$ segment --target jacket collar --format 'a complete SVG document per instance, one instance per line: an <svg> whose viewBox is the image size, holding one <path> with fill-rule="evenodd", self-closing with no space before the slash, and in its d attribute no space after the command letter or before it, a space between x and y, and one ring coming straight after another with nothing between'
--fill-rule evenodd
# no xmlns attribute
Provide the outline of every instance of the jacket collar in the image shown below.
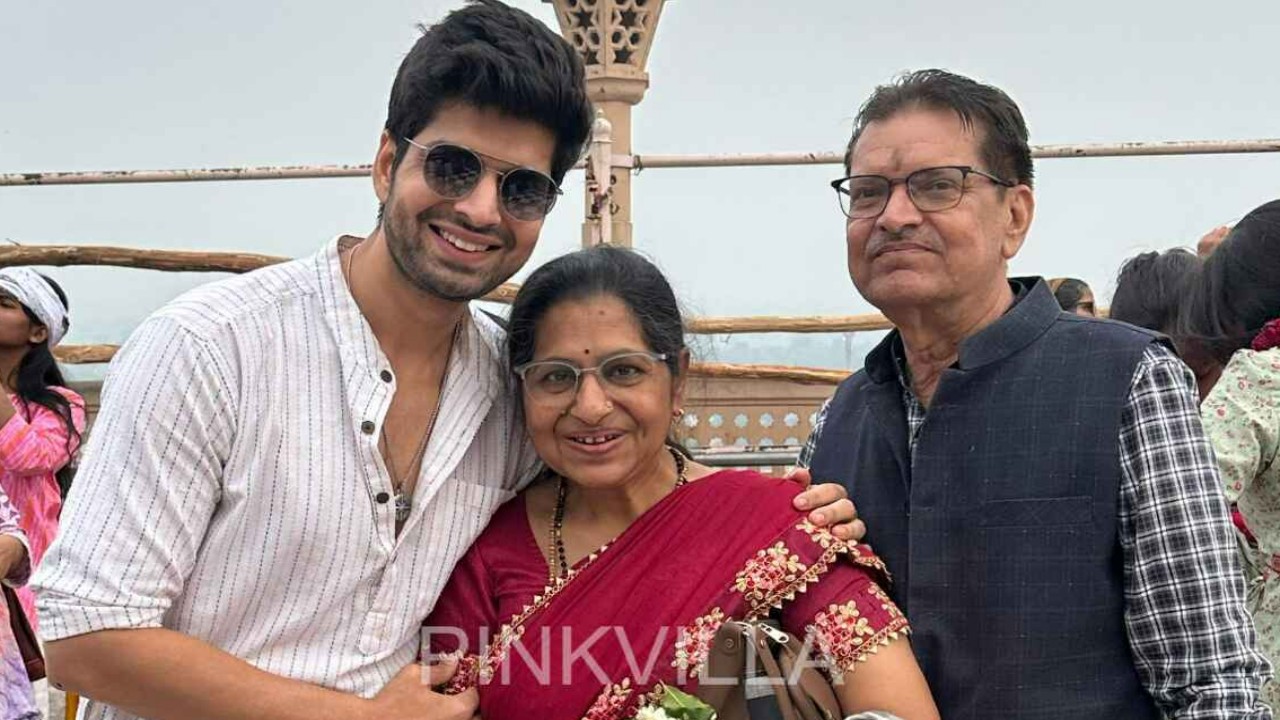
<svg viewBox="0 0 1280 720"><path fill-rule="evenodd" d="M1042 277L1021 277L1008 280L1015 297L1013 305L999 319L961 342L956 369L973 370L1009 357L1028 346L1046 332L1062 311ZM875 383L884 383L904 377L899 358L905 360L900 333L895 328L866 357L865 368L869 378Z"/></svg>

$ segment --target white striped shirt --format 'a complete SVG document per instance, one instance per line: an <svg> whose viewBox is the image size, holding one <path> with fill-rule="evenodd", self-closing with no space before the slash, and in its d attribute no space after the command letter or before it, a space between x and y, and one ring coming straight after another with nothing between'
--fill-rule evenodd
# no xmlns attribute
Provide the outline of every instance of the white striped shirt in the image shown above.
<svg viewBox="0 0 1280 720"><path fill-rule="evenodd" d="M49 641L104 629L164 627L194 636L271 673L369 697L417 655L419 629L455 564L501 504L536 467L537 459L525 436L502 353L503 332L475 308L454 347L437 421L416 486L412 514L397 539L391 478L378 451L378 437L396 387L389 363L348 290L339 263L338 239L311 258L286 263L198 288L159 310L138 328L114 361L102 393L102 407L62 520L62 534L50 549L36 577L43 638ZM123 720L131 714L90 701L81 718Z"/></svg>

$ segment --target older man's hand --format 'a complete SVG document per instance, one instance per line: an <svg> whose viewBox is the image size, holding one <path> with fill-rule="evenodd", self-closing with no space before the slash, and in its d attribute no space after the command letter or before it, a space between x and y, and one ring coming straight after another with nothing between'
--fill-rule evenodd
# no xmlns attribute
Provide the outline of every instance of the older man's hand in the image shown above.
<svg viewBox="0 0 1280 720"><path fill-rule="evenodd" d="M833 534L842 539L858 541L866 534L865 524L858 518L855 505L847 497L847 491L843 486L836 483L824 483L812 486L812 478L807 468L797 468L787 475L787 479L803 484L807 489L795 498L794 503L797 510L811 510L807 518L817 526L830 526Z"/></svg>

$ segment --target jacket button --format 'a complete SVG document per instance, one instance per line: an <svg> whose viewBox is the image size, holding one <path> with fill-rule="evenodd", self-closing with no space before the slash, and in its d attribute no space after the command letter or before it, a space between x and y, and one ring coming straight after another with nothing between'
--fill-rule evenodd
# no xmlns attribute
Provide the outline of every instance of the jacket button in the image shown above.
<svg viewBox="0 0 1280 720"><path fill-rule="evenodd" d="M376 501L380 504L386 504L390 499L390 495L386 492L379 492L375 497Z"/></svg>
<svg viewBox="0 0 1280 720"><path fill-rule="evenodd" d="M380 374L381 380L384 382L389 383L392 381L393 377L392 373L388 370L382 370Z"/></svg>
<svg viewBox="0 0 1280 720"><path fill-rule="evenodd" d="M367 420L362 422L360 427L362 432L367 435L373 434L376 428L375 423L371 421Z"/></svg>

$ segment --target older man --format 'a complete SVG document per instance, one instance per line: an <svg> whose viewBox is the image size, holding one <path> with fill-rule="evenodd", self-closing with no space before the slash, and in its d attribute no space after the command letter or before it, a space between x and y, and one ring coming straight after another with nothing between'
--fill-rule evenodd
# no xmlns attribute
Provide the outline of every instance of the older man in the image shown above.
<svg viewBox="0 0 1280 720"><path fill-rule="evenodd" d="M915 649L945 718L1269 718L1257 691L1270 670L1257 650L1214 460L1198 420L1194 377L1157 336L1120 324L1062 313L1042 279L1008 279L1007 266L1024 242L1033 218L1032 164L1022 112L1003 91L947 72L926 69L877 89L859 112L846 157L847 176L834 184L847 217L848 268L856 288L897 326L827 404L804 457L815 477L843 480L869 528L868 537L896 575L895 598L913 620Z"/></svg>

